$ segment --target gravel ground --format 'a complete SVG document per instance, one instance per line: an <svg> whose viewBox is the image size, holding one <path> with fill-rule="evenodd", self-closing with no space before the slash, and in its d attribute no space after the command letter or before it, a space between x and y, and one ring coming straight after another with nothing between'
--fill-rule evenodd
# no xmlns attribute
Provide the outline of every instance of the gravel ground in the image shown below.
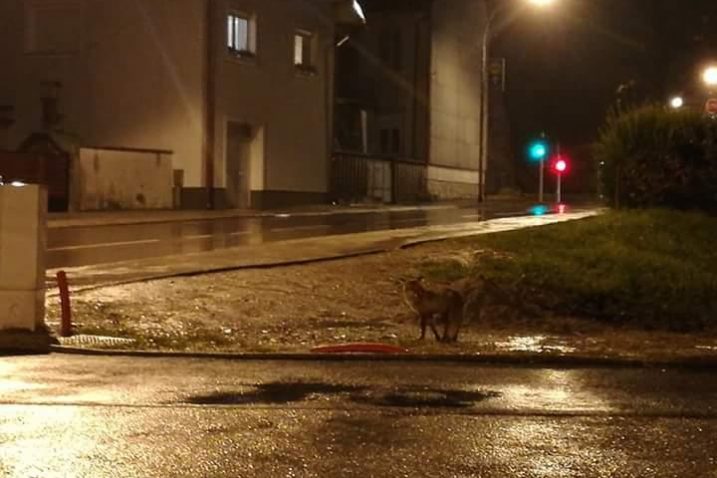
<svg viewBox="0 0 717 478"><path fill-rule="evenodd" d="M306 352L316 345L351 342L382 342L401 345L417 353L540 353L635 357L660 359L678 356L717 355L717 333L694 336L609 328L589 321L566 318L523 319L505 308L486 309L480 319L463 328L458 345L437 344L432 337L418 343L419 325L402 299L401 279L417 275L418 267L425 261L467 258L476 254L465 242L448 241L377 255L291 267L240 271L187 278L179 278L107 288L73 296L73 315L76 333L136 339L131 348L159 350L259 352ZM55 329L59 321L58 298L48 298L47 309L48 326Z"/></svg>

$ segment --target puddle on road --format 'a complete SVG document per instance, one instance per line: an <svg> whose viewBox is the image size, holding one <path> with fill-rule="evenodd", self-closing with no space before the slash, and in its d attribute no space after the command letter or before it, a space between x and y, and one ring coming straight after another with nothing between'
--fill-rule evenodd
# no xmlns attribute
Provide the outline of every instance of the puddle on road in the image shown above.
<svg viewBox="0 0 717 478"><path fill-rule="evenodd" d="M299 402L324 400L339 397L358 404L386 407L411 408L469 408L482 401L498 397L499 393L491 391L479 391L442 389L426 387L400 387L389 390L373 389L366 386L333 384L316 382L273 382L254 386L252 390L244 392L227 391L189 397L185 402L194 405L279 405Z"/></svg>
<svg viewBox="0 0 717 478"><path fill-rule="evenodd" d="M280 404L285 404L307 400L312 396L327 396L361 392L365 387L312 382L273 382L255 386L253 390L244 393L240 392L217 392L210 394L190 397L187 402L192 404L201 405Z"/></svg>
<svg viewBox="0 0 717 478"><path fill-rule="evenodd" d="M469 408L485 400L499 397L498 392L482 391L448 390L438 389L410 389L408 390L399 390L381 394L372 395L365 397L354 397L354 401L368 404L376 406L383 406L403 408Z"/></svg>
<svg viewBox="0 0 717 478"><path fill-rule="evenodd" d="M514 336L505 341L495 343L495 347L500 350L516 352L529 352L534 353L549 352L572 353L578 350L574 347L566 345L556 338L543 335L536 335L534 336Z"/></svg>

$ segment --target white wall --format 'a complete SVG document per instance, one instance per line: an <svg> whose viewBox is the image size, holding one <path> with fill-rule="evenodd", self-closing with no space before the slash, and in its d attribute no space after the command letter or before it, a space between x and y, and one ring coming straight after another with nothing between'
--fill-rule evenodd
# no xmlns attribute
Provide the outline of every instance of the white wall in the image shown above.
<svg viewBox="0 0 717 478"><path fill-rule="evenodd" d="M168 209L173 206L172 185L172 155L155 152L129 152L81 148L76 168L76 176L81 186L75 190L79 193L72 200L76 208L81 211L115 209Z"/></svg>

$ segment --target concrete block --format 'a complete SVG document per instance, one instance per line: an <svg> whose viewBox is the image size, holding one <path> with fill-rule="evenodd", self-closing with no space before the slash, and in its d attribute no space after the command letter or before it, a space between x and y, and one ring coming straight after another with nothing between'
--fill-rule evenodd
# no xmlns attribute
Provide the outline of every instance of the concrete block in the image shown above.
<svg viewBox="0 0 717 478"><path fill-rule="evenodd" d="M7 330L19 330L34 331L40 329L44 323L45 305L45 291L43 290L23 291L14 291L0 290L0 331Z"/></svg>
<svg viewBox="0 0 717 478"><path fill-rule="evenodd" d="M0 330L14 330L35 331L44 324L45 292L44 288L46 236L46 214L47 194L44 187L36 185L21 186L4 185L0 187Z"/></svg>
<svg viewBox="0 0 717 478"><path fill-rule="evenodd" d="M35 185L17 187L5 185L0 187L0 290L34 290L44 287L46 236L46 214L47 194L44 187Z"/></svg>

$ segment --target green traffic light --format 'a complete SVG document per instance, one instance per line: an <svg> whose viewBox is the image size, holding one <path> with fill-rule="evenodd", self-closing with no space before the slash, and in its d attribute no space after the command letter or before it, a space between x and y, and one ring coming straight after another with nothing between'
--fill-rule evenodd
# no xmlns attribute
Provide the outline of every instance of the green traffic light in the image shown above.
<svg viewBox="0 0 717 478"><path fill-rule="evenodd" d="M536 140L529 145L528 152L529 157L531 160L538 161L544 160L549 154L549 147L546 141L542 140Z"/></svg>

